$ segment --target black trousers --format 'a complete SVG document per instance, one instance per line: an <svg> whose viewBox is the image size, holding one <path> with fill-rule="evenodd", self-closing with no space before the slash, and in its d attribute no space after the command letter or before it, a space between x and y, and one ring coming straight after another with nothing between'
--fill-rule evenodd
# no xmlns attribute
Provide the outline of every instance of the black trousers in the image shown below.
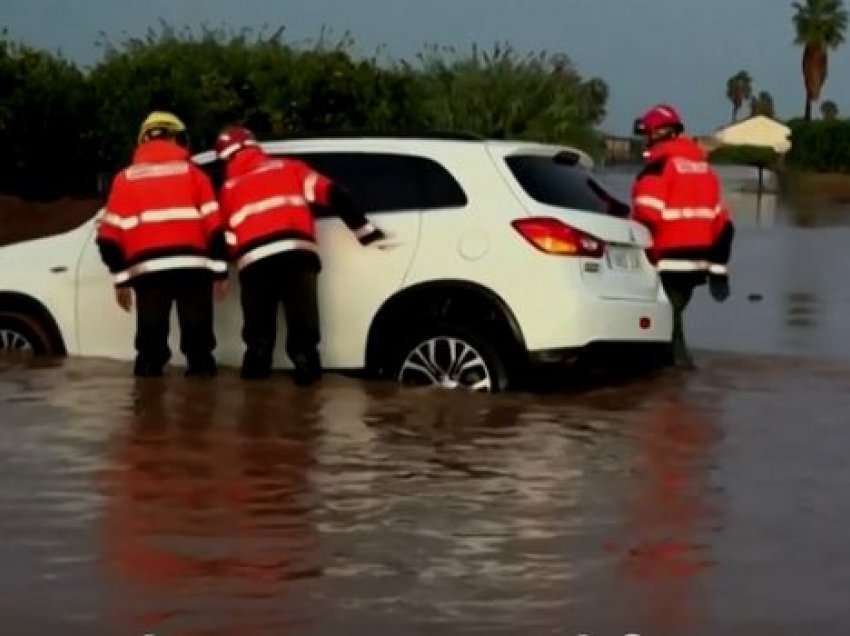
<svg viewBox="0 0 850 636"><path fill-rule="evenodd" d="M213 311L212 274L204 270L173 270L143 275L133 282L137 308L137 330L135 344L137 352L136 373L140 375L157 375L172 356L168 343L171 308L176 303L181 336L180 347L187 359L189 372L207 372L215 370L215 361L212 354L216 345L213 326Z"/></svg>
<svg viewBox="0 0 850 636"><path fill-rule="evenodd" d="M674 364L691 365L692 361L686 342L684 331L684 313L693 296L695 288L706 283L706 275L702 273L661 272L660 277L673 311L672 359Z"/></svg>
<svg viewBox="0 0 850 636"><path fill-rule="evenodd" d="M287 325L286 351L296 368L296 372L307 370L310 374L318 373L320 366L318 347L320 340L319 314L317 297L318 261L314 254L295 251L280 254L263 259L247 267L240 272L241 298L244 320L242 333L246 348L242 371L250 375L265 375L270 371L276 339L278 311L282 303Z"/></svg>

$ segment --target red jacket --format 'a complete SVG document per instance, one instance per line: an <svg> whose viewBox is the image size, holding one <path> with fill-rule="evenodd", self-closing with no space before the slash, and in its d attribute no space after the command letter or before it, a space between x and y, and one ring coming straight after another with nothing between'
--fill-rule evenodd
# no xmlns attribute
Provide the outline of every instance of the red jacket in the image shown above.
<svg viewBox="0 0 850 636"><path fill-rule="evenodd" d="M189 160L188 151L170 141L154 140L142 144L135 153L132 165L115 176L106 207L99 218L97 240L103 259L113 274L116 285L122 285L142 274L177 269L208 269L218 276L226 276L227 267L223 247L223 224L212 186L205 174Z"/></svg>
<svg viewBox="0 0 850 636"><path fill-rule="evenodd" d="M320 175L303 162L293 159L280 159L269 157L258 147L249 147L239 152L228 164L226 181L221 192L222 213L227 227L226 238L230 251L240 270L258 261L273 255L295 250L317 253L315 222L311 209L312 205L333 207L362 243L376 231L363 214L356 211L347 196L328 179Z"/></svg>
<svg viewBox="0 0 850 636"><path fill-rule="evenodd" d="M637 179L633 189L633 218L647 226L652 234L654 243L650 255L660 271L703 272L726 275L733 230L728 211L723 203L720 180L708 162L705 152L693 141L686 137L679 137L653 146L648 153L648 163Z"/></svg>

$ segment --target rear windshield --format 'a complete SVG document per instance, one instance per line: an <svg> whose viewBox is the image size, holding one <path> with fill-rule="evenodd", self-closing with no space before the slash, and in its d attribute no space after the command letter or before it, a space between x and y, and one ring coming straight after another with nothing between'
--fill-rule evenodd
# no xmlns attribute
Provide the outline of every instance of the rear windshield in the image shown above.
<svg viewBox="0 0 850 636"><path fill-rule="evenodd" d="M516 155L505 158L506 163L516 179L528 195L540 203L553 206L622 217L629 216L629 207L617 199L603 188L586 169L575 164L574 157L567 155L546 156L542 155Z"/></svg>

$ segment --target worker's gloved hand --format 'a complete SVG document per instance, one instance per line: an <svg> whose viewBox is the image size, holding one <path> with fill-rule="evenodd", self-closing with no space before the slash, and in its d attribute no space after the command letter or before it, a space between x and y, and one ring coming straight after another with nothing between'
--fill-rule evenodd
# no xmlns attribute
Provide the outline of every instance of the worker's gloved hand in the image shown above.
<svg viewBox="0 0 850 636"><path fill-rule="evenodd" d="M115 299L118 306L126 312L130 312L133 307L133 290L128 286L117 286L115 289Z"/></svg>
<svg viewBox="0 0 850 636"><path fill-rule="evenodd" d="M730 288L728 276L724 275L709 275L709 288L711 296L718 302L722 303L726 301L730 295Z"/></svg>
<svg viewBox="0 0 850 636"><path fill-rule="evenodd" d="M386 234L380 229L369 224L365 228L367 231L357 237L362 246L368 246L379 243L387 238Z"/></svg>

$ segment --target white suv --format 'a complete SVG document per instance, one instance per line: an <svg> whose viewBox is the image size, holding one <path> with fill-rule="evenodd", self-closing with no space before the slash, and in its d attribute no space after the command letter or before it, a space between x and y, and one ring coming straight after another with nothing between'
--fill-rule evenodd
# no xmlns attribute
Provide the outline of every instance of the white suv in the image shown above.
<svg viewBox="0 0 850 636"><path fill-rule="evenodd" d="M497 391L508 387L533 363L564 360L596 343L663 343L671 339L671 309L644 251L651 239L645 228L622 217L628 210L607 193L592 176L590 158L575 149L522 142L495 142L457 136L405 137L348 137L291 139L263 145L271 155L298 157L349 189L375 223L391 237L380 248L363 248L334 216L317 220L323 270L320 279L322 359L326 369L365 370L404 382ZM131 359L135 319L114 306L111 282L94 242L95 219L65 234L0 248L0 349ZM216 308L217 357L223 364L238 365L242 352L238 291ZM290 366L281 347L275 362L282 368ZM194 158L214 170L209 152Z"/></svg>

